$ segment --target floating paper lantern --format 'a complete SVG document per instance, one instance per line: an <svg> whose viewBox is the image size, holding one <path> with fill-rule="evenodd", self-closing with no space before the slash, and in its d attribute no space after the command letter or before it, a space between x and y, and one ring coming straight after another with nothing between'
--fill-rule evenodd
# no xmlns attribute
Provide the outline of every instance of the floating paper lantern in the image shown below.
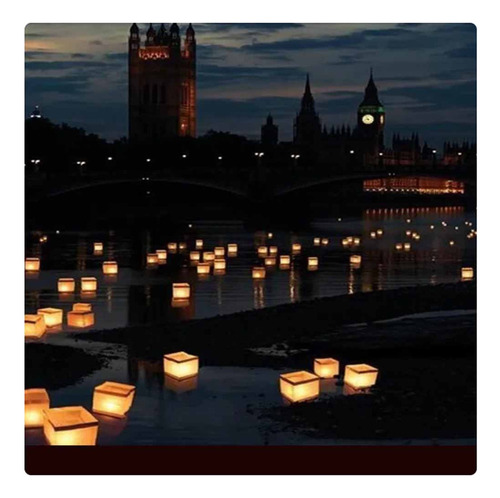
<svg viewBox="0 0 500 498"><path fill-rule="evenodd" d="M115 261L104 261L102 265L102 269L104 274L107 275L117 275L118 271L118 263Z"/></svg>
<svg viewBox="0 0 500 498"><path fill-rule="evenodd" d="M238 251L238 245L235 243L230 243L232 244L228 244L227 249L228 247L228 255L235 255Z"/></svg>
<svg viewBox="0 0 500 498"><path fill-rule="evenodd" d="M69 407L55 408L49 409L44 412L44 435L50 445L81 446L79 445L92 446L96 444L98 429L98 420L84 408L80 406L71 406Z"/></svg>
<svg viewBox="0 0 500 498"><path fill-rule="evenodd" d="M165 262L167 259L167 251L163 249L158 249L156 251L158 262Z"/></svg>
<svg viewBox="0 0 500 498"><path fill-rule="evenodd" d="M215 258L215 256L214 252L209 251L205 251L204 253L203 251L203 261L208 262L213 262Z"/></svg>
<svg viewBox="0 0 500 498"><path fill-rule="evenodd" d="M272 256L276 256L278 253L278 247L276 246L270 246L269 249L269 255Z"/></svg>
<svg viewBox="0 0 500 498"><path fill-rule="evenodd" d="M430 225L430 229L433 230L434 230L435 226L434 228L434 225Z"/></svg>
<svg viewBox="0 0 500 498"><path fill-rule="evenodd" d="M256 279L260 279L265 278L266 274L266 271L264 267L253 267L252 272L252 278Z"/></svg>
<svg viewBox="0 0 500 498"><path fill-rule="evenodd" d="M206 275L210 274L210 270L211 266L210 263L204 262L203 263L199 263L197 266L197 274L200 275Z"/></svg>
<svg viewBox="0 0 500 498"><path fill-rule="evenodd" d="M259 246L257 252L258 252L258 256L263 258L267 256L268 254L268 250L267 246Z"/></svg>
<svg viewBox="0 0 500 498"><path fill-rule="evenodd" d="M315 237L313 240L314 247L315 246L319 246L321 242L321 239L319 237Z"/></svg>
<svg viewBox="0 0 500 498"><path fill-rule="evenodd" d="M270 240L271 239L273 238L273 234L272 232L268 232L267 236Z"/></svg>
<svg viewBox="0 0 500 498"><path fill-rule="evenodd" d="M103 243L101 242L94 242L93 246L95 254L96 253L102 253L103 249Z"/></svg>
<svg viewBox="0 0 500 498"><path fill-rule="evenodd" d="M226 260L223 258L218 259L220 258L214 260L214 271L224 271L226 268Z"/></svg>
<svg viewBox="0 0 500 498"><path fill-rule="evenodd" d="M94 313L90 311L82 310L72 310L67 313L67 322L69 326L76 328L86 328L94 325Z"/></svg>
<svg viewBox="0 0 500 498"><path fill-rule="evenodd" d="M124 418L131 406L135 395L135 386L119 383L107 381L100 385L95 387L93 395L93 401L92 410L93 412L118 418Z"/></svg>
<svg viewBox="0 0 500 498"><path fill-rule="evenodd" d="M190 297L190 285L187 283L173 283L172 285L172 289L173 299L189 299Z"/></svg>
<svg viewBox="0 0 500 498"><path fill-rule="evenodd" d="M148 253L147 256L146 261L147 265L154 265L158 264L158 257L157 253Z"/></svg>
<svg viewBox="0 0 500 498"><path fill-rule="evenodd" d="M188 245L184 242L179 242L178 247L179 251L182 251L186 250L187 246Z"/></svg>
<svg viewBox="0 0 500 498"><path fill-rule="evenodd" d="M353 245L358 246L359 246L361 241L359 237L354 237L353 240Z"/></svg>
<svg viewBox="0 0 500 498"><path fill-rule="evenodd" d="M200 259L200 252L198 251L190 251L190 252L189 256L191 261L199 261Z"/></svg>
<svg viewBox="0 0 500 498"><path fill-rule="evenodd" d="M25 314L25 337L29 337L38 338L44 334L46 330L46 324L44 318L44 316L40 315L29 314Z"/></svg>
<svg viewBox="0 0 500 498"><path fill-rule="evenodd" d="M461 274L462 280L470 280L474 278L474 269L471 267L462 267L461 270Z"/></svg>
<svg viewBox="0 0 500 498"><path fill-rule="evenodd" d="M332 358L320 358L314 360L314 373L321 378L332 378L339 375L339 361Z"/></svg>
<svg viewBox="0 0 500 498"><path fill-rule="evenodd" d="M290 265L291 259L289 255L281 255L280 258L279 263L280 261L280 265Z"/></svg>
<svg viewBox="0 0 500 498"><path fill-rule="evenodd" d="M374 239L377 237L377 233L375 231L371 231L373 232L370 232L370 236L373 240Z"/></svg>
<svg viewBox="0 0 500 498"><path fill-rule="evenodd" d="M412 231L410 230L408 230L404 233L406 233L406 237L407 235L408 237L412 235Z"/></svg>
<svg viewBox="0 0 500 498"><path fill-rule="evenodd" d="M409 251L411 248L411 244L409 243L404 243L403 247L405 251Z"/></svg>
<svg viewBox="0 0 500 498"><path fill-rule="evenodd" d="M215 258L223 258L225 255L225 248L223 247L215 247L214 250L214 254Z"/></svg>
<svg viewBox="0 0 500 498"><path fill-rule="evenodd" d="M345 365L344 382L355 389L365 389L373 386L376 382L378 374L378 369L366 364L357 364L353 365Z"/></svg>
<svg viewBox="0 0 500 498"><path fill-rule="evenodd" d="M321 245L325 246L329 244L329 239L327 238L322 238L321 241Z"/></svg>
<svg viewBox="0 0 500 498"><path fill-rule="evenodd" d="M164 371L167 375L179 380L191 377L197 375L199 370L199 360L198 356L192 355L182 351L175 353L164 355Z"/></svg>
<svg viewBox="0 0 500 498"><path fill-rule="evenodd" d="M345 239L342 239L342 246L346 247L347 246L350 244L348 239L347 238L343 238Z"/></svg>
<svg viewBox="0 0 500 498"><path fill-rule="evenodd" d="M84 292L95 292L97 289L97 279L94 277L82 277L81 280L81 291Z"/></svg>
<svg viewBox="0 0 500 498"><path fill-rule="evenodd" d="M43 427L44 423L44 410L48 410L50 407L50 400L47 392L44 388L25 389L25 428L34 428Z"/></svg>
<svg viewBox="0 0 500 498"><path fill-rule="evenodd" d="M72 309L72 311L92 311L92 304L88 303L74 303Z"/></svg>
<svg viewBox="0 0 500 498"><path fill-rule="evenodd" d="M25 271L32 272L36 272L40 270L40 258L26 258L25 261Z"/></svg>
<svg viewBox="0 0 500 498"><path fill-rule="evenodd" d="M403 249L403 245L402 243L399 243L395 244L395 249L398 250L398 251Z"/></svg>
<svg viewBox="0 0 500 498"><path fill-rule="evenodd" d="M175 242L171 242L167 244L167 248L169 252L176 252L177 250L177 243Z"/></svg>
<svg viewBox="0 0 500 498"><path fill-rule="evenodd" d="M75 290L75 282L74 278L59 278L58 281L58 292L63 293L73 293Z"/></svg>
<svg viewBox="0 0 500 498"><path fill-rule="evenodd" d="M280 375L280 390L282 395L291 402L300 402L316 398L319 394L319 377L316 375L306 371L298 371Z"/></svg>
<svg viewBox="0 0 500 498"><path fill-rule="evenodd" d="M377 235L379 236L383 235L383 230L381 229L377 229L376 232Z"/></svg>
<svg viewBox="0 0 500 498"><path fill-rule="evenodd" d="M454 246L455 244L455 243L452 239L449 243L450 246Z"/></svg>
<svg viewBox="0 0 500 498"><path fill-rule="evenodd" d="M202 249L203 247L203 240L201 239L197 239L195 242L195 248L198 249Z"/></svg>
<svg viewBox="0 0 500 498"><path fill-rule="evenodd" d="M350 256L350 263L354 265L358 265L360 264L362 259L361 255L356 255L354 254Z"/></svg>
<svg viewBox="0 0 500 498"><path fill-rule="evenodd" d="M43 316L46 326L50 328L56 326L61 325L63 321L63 310L61 309L48 307L48 308L37 309L37 315Z"/></svg>
<svg viewBox="0 0 500 498"><path fill-rule="evenodd" d="M351 236L347 237L346 239L348 243L348 244L352 244L354 240L355 239Z"/></svg>
<svg viewBox="0 0 500 498"><path fill-rule="evenodd" d="M266 267L275 266L276 264L276 258L274 257L266 257L264 260L264 264Z"/></svg>
<svg viewBox="0 0 500 498"><path fill-rule="evenodd" d="M311 270L316 270L318 267L318 258L316 257L308 257L308 269Z"/></svg>
<svg viewBox="0 0 500 498"><path fill-rule="evenodd" d="M300 243L293 243L292 246L292 252L297 253L301 251L301 247L302 247Z"/></svg>

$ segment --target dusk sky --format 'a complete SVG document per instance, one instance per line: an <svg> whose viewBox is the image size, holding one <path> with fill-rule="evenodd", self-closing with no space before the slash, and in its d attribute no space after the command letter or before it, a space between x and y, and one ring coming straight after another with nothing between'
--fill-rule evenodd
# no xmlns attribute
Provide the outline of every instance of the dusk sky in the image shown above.
<svg viewBox="0 0 500 498"><path fill-rule="evenodd" d="M197 41L198 136L211 129L242 134L254 139L260 138L260 127L270 112L279 126L279 140L291 140L293 119L300 106L306 75L310 74L312 91L322 123L328 127L355 123L357 110L372 66L380 98L386 109L386 144L390 143L392 133L411 134L414 130L431 145L441 147L443 140L475 140L476 124L476 28L471 24L194 24ZM111 140L127 135L127 59L129 24L29 24L26 29L26 115L38 104L43 114L54 122L78 126ZM139 24L143 41L148 24ZM187 24L179 23L183 39Z"/></svg>

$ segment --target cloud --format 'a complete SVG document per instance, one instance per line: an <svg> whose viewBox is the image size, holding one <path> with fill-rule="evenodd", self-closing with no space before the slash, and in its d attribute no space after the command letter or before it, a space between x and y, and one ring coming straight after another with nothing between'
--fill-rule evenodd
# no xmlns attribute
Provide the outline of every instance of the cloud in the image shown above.
<svg viewBox="0 0 500 498"><path fill-rule="evenodd" d="M460 47L446 51L443 55L454 58L465 58L476 59L476 43L469 43Z"/></svg>

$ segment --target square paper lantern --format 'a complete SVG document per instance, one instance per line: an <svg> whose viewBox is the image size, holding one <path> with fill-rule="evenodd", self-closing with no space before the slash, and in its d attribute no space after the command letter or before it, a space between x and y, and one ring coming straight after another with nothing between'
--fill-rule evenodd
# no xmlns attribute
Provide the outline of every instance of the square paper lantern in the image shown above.
<svg viewBox="0 0 500 498"><path fill-rule="evenodd" d="M290 265L290 256L288 255L281 255L280 258L279 263L280 261L280 265Z"/></svg>
<svg viewBox="0 0 500 498"><path fill-rule="evenodd" d="M232 254L233 255L237 253L238 251L238 245L235 243L230 243L232 244L228 244L227 248L228 250L228 254Z"/></svg>
<svg viewBox="0 0 500 498"><path fill-rule="evenodd" d="M319 246L321 243L321 239L319 237L315 237L313 240L314 247L315 246Z"/></svg>
<svg viewBox="0 0 500 498"><path fill-rule="evenodd" d="M398 251L403 249L403 245L402 243L398 243L395 245L395 249L398 250Z"/></svg>
<svg viewBox="0 0 500 498"><path fill-rule="evenodd" d="M146 261L147 265L154 265L158 264L158 257L157 253L148 253L147 256Z"/></svg>
<svg viewBox="0 0 500 498"><path fill-rule="evenodd" d="M276 262L276 258L274 257L266 257L264 260L264 265L267 266L275 266Z"/></svg>
<svg viewBox="0 0 500 498"><path fill-rule="evenodd" d="M263 258L267 256L268 252L268 250L267 246L259 246L257 252L258 252L258 256Z"/></svg>
<svg viewBox="0 0 500 498"><path fill-rule="evenodd" d="M129 410L132 404L136 390L135 386L119 383L107 381L100 385L95 387L93 397L92 412L119 418L125 418L126 414Z"/></svg>
<svg viewBox="0 0 500 498"><path fill-rule="evenodd" d="M463 280L470 280L474 278L474 269L471 267L462 267L461 272L462 281Z"/></svg>
<svg viewBox="0 0 500 498"><path fill-rule="evenodd" d="M197 375L199 370L199 357L192 355L182 351L175 353L164 355L164 373L176 379L183 379Z"/></svg>
<svg viewBox="0 0 500 498"><path fill-rule="evenodd" d="M179 242L178 247L179 250L182 251L186 249L187 248L187 244L184 242Z"/></svg>
<svg viewBox="0 0 500 498"><path fill-rule="evenodd" d="M347 238L343 238L345 239L342 239L342 246L345 247L349 245L350 244Z"/></svg>
<svg viewBox="0 0 500 498"><path fill-rule="evenodd" d="M318 258L316 257L308 257L308 269L310 270L314 270L318 269Z"/></svg>
<svg viewBox="0 0 500 498"><path fill-rule="evenodd" d="M215 259L214 262L214 271L224 271L226 268L226 260L223 258L219 259Z"/></svg>
<svg viewBox="0 0 500 498"><path fill-rule="evenodd" d="M75 290L75 282L74 278L59 278L58 281L58 292L63 293L73 293Z"/></svg>
<svg viewBox="0 0 500 498"><path fill-rule="evenodd" d="M270 246L269 249L269 255L272 256L276 256L278 253L278 247L276 246Z"/></svg>
<svg viewBox="0 0 500 498"><path fill-rule="evenodd" d="M37 309L37 315L43 316L45 323L47 327L52 327L57 326L62 324L63 320L63 310L61 309L48 307L48 308Z"/></svg>
<svg viewBox="0 0 500 498"><path fill-rule="evenodd" d="M97 253L101 253L103 250L103 243L101 242L94 242L93 248L94 246L94 252Z"/></svg>
<svg viewBox="0 0 500 498"><path fill-rule="evenodd" d="M167 244L167 247L168 251L172 252L176 252L177 250L177 243L175 242L171 242Z"/></svg>
<svg viewBox="0 0 500 498"><path fill-rule="evenodd" d="M404 233L406 233L406 236L410 237L412 235L412 231L410 230L408 230Z"/></svg>
<svg viewBox="0 0 500 498"><path fill-rule="evenodd" d="M292 252L294 252L296 253L301 251L301 244L299 243L293 243L292 246Z"/></svg>
<svg viewBox="0 0 500 498"><path fill-rule="evenodd" d="M34 428L43 427L44 419L43 411L50 409L50 400L47 391L41 388L37 388L33 389L29 389L25 390L25 428Z"/></svg>
<svg viewBox="0 0 500 498"><path fill-rule="evenodd" d="M94 277L82 277L81 280L81 291L84 292L95 292L97 289L97 279Z"/></svg>
<svg viewBox="0 0 500 498"><path fill-rule="evenodd" d="M280 375L280 390L282 395L291 402L297 402L309 400L316 398L319 394L320 385L318 376L306 371L298 371Z"/></svg>
<svg viewBox="0 0 500 498"><path fill-rule="evenodd" d="M350 263L354 265L358 265L360 264L362 259L361 255L354 255L354 254L350 256Z"/></svg>
<svg viewBox="0 0 500 498"><path fill-rule="evenodd" d="M377 237L377 233L375 231L371 231L373 232L370 232L370 236L373 240L374 239Z"/></svg>
<svg viewBox="0 0 500 498"><path fill-rule="evenodd" d="M92 311L92 304L88 303L74 303L72 309L74 311Z"/></svg>
<svg viewBox="0 0 500 498"><path fill-rule="evenodd" d="M360 238L358 237L354 237L353 239L353 243L355 246L359 246L360 244Z"/></svg>
<svg viewBox="0 0 500 498"><path fill-rule="evenodd" d="M346 238L348 244L352 244L354 240L355 239L351 236L349 236L348 238L347 236L347 240Z"/></svg>
<svg viewBox="0 0 500 498"><path fill-rule="evenodd" d="M223 258L225 255L225 248L223 247L215 247L214 250L214 254L215 258Z"/></svg>
<svg viewBox="0 0 500 498"><path fill-rule="evenodd" d="M202 262L197 265L197 274L200 275L209 275L211 266L210 263L206 262Z"/></svg>
<svg viewBox="0 0 500 498"><path fill-rule="evenodd" d="M194 261L196 262L200 260L200 252L198 251L190 251L189 258L190 256L190 261Z"/></svg>
<svg viewBox="0 0 500 498"><path fill-rule="evenodd" d="M172 287L173 299L189 299L190 297L190 285L187 283L173 283Z"/></svg>
<svg viewBox="0 0 500 498"><path fill-rule="evenodd" d="M195 242L195 248L198 249L202 249L203 247L203 240L201 239L197 239Z"/></svg>
<svg viewBox="0 0 500 498"><path fill-rule="evenodd" d="M203 251L203 261L206 262L213 262L215 258L215 256L214 252L209 251L205 251L204 253Z"/></svg>
<svg viewBox="0 0 500 498"><path fill-rule="evenodd" d="M404 243L404 246L403 247L405 251L409 251L411 248L411 244L409 243Z"/></svg>
<svg viewBox="0 0 500 498"><path fill-rule="evenodd" d="M321 245L325 246L328 245L329 241L329 239L327 238L322 238L321 241Z"/></svg>
<svg viewBox="0 0 500 498"><path fill-rule="evenodd" d="M49 409L44 412L44 435L50 445L78 446L82 445L87 446L92 446L96 444L98 429L98 420L84 408L80 406L71 406L69 407L55 408Z"/></svg>
<svg viewBox="0 0 500 498"><path fill-rule="evenodd" d="M332 358L319 358L314 360L314 373L321 378L332 378L339 375L339 361Z"/></svg>
<svg viewBox="0 0 500 498"><path fill-rule="evenodd" d="M35 272L40 270L40 258L26 258L25 261L25 271L31 272Z"/></svg>
<svg viewBox="0 0 500 498"><path fill-rule="evenodd" d="M158 260L158 262L165 262L167 259L167 251L163 249L157 249L156 252Z"/></svg>
<svg viewBox="0 0 500 498"><path fill-rule="evenodd" d="M346 365L345 369L344 378L344 382L355 389L365 389L373 386L376 382L378 374L378 369L366 364L357 364L353 365Z"/></svg>
<svg viewBox="0 0 500 498"><path fill-rule="evenodd" d="M377 233L378 236L382 236L383 234L383 230L381 229L377 229L376 233Z"/></svg>
<svg viewBox="0 0 500 498"><path fill-rule="evenodd" d="M90 311L80 310L72 310L67 313L67 322L69 326L76 328L85 328L94 325L94 313Z"/></svg>
<svg viewBox="0 0 500 498"><path fill-rule="evenodd" d="M29 314L25 314L25 337L29 337L38 338L44 334L46 330L46 326L44 316L40 315Z"/></svg>
<svg viewBox="0 0 500 498"><path fill-rule="evenodd" d="M260 279L265 278L266 274L266 271L264 267L253 267L252 272L252 277L255 279Z"/></svg>
<svg viewBox="0 0 500 498"><path fill-rule="evenodd" d="M104 261L102 265L103 273L107 275L117 275L118 271L118 263L115 261Z"/></svg>

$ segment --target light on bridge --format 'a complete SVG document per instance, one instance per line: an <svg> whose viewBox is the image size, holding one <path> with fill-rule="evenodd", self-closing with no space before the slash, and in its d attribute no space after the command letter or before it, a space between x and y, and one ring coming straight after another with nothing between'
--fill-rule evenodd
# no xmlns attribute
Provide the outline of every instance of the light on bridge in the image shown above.
<svg viewBox="0 0 500 498"><path fill-rule="evenodd" d="M109 161L112 161L113 158L110 156L106 159Z"/></svg>
<svg viewBox="0 0 500 498"><path fill-rule="evenodd" d="M354 150L350 150L350 154L354 154Z"/></svg>

